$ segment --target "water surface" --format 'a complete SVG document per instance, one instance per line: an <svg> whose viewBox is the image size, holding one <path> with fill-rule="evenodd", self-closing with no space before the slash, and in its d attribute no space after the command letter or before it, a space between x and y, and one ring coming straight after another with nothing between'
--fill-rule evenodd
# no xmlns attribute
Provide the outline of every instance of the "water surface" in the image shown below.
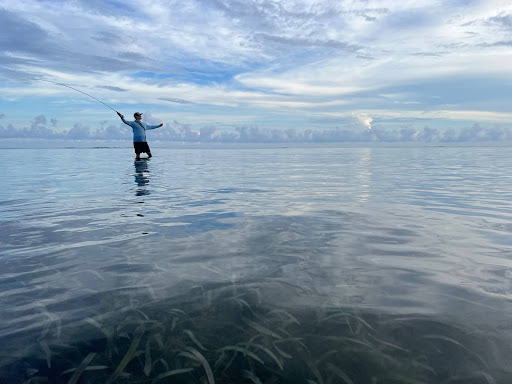
<svg viewBox="0 0 512 384"><path fill-rule="evenodd" d="M174 298L183 298L213 285L255 284L262 289L263 300L269 305L292 310L302 308L350 308L362 312L401 316L412 315L427 316L474 329L482 335L509 341L512 334L512 234L512 162L508 148L464 147L430 147L420 148L228 148L179 149L155 148L153 159L135 162L128 148L3 150L0 159L5 168L4 187L0 192L0 339L8 340L3 359L22 352L11 340L32 333L35 340L68 324ZM497 348L497 365L510 358L509 351ZM291 294L283 286L298 287Z"/></svg>

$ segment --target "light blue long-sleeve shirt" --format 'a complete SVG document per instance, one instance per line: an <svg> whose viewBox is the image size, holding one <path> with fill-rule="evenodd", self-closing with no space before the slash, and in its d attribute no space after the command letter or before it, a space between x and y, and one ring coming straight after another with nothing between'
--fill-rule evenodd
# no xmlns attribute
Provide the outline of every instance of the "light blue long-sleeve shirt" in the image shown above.
<svg viewBox="0 0 512 384"><path fill-rule="evenodd" d="M136 142L146 142L146 135L145 131L148 130L155 129L160 127L160 125L149 125L141 121L140 124L136 121L126 121L123 116L122 120L123 122L131 127L133 131L133 141Z"/></svg>

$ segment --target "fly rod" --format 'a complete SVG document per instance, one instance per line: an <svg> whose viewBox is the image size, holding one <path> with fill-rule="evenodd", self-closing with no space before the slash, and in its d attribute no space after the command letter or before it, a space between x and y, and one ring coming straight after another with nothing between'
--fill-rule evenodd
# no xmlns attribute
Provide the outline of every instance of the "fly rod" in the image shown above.
<svg viewBox="0 0 512 384"><path fill-rule="evenodd" d="M93 96L89 95L89 94L78 89L63 83L60 83L48 80L39 79L39 81L42 81L51 83L63 86L69 88L86 95L87 96L101 103L117 113L120 113L107 104Z"/></svg>

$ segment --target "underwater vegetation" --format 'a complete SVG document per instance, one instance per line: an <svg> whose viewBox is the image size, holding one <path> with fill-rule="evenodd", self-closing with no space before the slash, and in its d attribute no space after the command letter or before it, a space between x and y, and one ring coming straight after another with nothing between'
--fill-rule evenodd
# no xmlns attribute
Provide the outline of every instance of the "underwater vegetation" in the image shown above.
<svg viewBox="0 0 512 384"><path fill-rule="evenodd" d="M265 287L256 283L195 288L188 296L158 301L136 302L123 310L100 314L63 325L56 316L48 316L48 321L31 344L20 337L9 342L19 344L20 353L16 356L2 354L0 362L0 383L91 383L206 383L255 383L354 384L485 383L512 383L512 374L498 367L493 359L494 342L475 331L426 316L400 316L359 310L355 308L315 307L310 306L289 308L285 303L279 307L266 303Z"/></svg>

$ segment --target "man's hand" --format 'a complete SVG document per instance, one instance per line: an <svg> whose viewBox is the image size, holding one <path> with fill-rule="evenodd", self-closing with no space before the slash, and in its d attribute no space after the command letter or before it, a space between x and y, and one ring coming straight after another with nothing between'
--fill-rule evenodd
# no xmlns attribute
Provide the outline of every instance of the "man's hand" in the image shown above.
<svg viewBox="0 0 512 384"><path fill-rule="evenodd" d="M163 123L162 123L158 126L161 127L163 126Z"/></svg>
<svg viewBox="0 0 512 384"><path fill-rule="evenodd" d="M124 117L121 113L116 111L118 115L120 118L124 118Z"/></svg>

